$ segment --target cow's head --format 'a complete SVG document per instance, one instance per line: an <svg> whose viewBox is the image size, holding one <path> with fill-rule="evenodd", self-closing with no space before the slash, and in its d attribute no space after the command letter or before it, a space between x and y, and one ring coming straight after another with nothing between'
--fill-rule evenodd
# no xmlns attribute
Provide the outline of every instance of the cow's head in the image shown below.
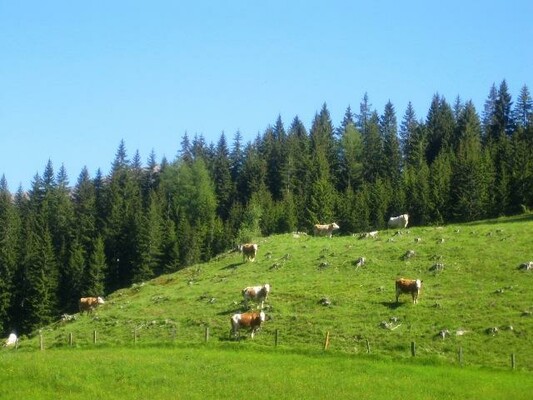
<svg viewBox="0 0 533 400"><path fill-rule="evenodd" d="M98 304L104 304L105 302L103 298L102 297L98 297L97 300Z"/></svg>
<svg viewBox="0 0 533 400"><path fill-rule="evenodd" d="M336 230L340 228L338 224L334 222L335 223L330 224L331 229Z"/></svg>
<svg viewBox="0 0 533 400"><path fill-rule="evenodd" d="M416 287L419 291L421 289L422 281L423 280L417 279L416 282Z"/></svg>

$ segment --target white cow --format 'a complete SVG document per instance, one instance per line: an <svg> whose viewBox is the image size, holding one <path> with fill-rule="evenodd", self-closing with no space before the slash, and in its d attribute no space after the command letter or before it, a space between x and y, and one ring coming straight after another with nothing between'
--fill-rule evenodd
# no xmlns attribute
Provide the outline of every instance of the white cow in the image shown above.
<svg viewBox="0 0 533 400"><path fill-rule="evenodd" d="M261 303L261 309L262 309L267 298L271 288L268 283L261 286L253 286L247 287L242 290L242 293L246 307L248 307L248 301L250 300Z"/></svg>
<svg viewBox="0 0 533 400"><path fill-rule="evenodd" d="M407 214L403 214L395 217L390 217L389 221L388 222L388 227L391 228L406 228L408 224L409 215Z"/></svg>
<svg viewBox="0 0 533 400"><path fill-rule="evenodd" d="M334 230L338 230L339 229L339 225L337 223L333 222L334 223L327 224L321 225L323 224L318 224L314 225L313 229L315 237L316 236L327 236L331 238Z"/></svg>
<svg viewBox="0 0 533 400"><path fill-rule="evenodd" d="M18 340L18 338L16 334L15 333L11 333L4 343L3 347L9 347L17 344Z"/></svg>

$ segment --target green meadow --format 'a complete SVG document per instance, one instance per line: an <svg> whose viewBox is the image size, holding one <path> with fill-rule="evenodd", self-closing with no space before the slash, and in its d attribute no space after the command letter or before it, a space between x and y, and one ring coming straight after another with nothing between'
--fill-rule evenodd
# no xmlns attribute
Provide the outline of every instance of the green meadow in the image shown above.
<svg viewBox="0 0 533 400"><path fill-rule="evenodd" d="M0 398L174 398L244 398L251 391L260 398L321 398L332 396L348 399L360 394L363 398L527 398L533 391L533 272L518 268L524 262L533 261L533 216L525 215L473 223L380 231L376 239L354 236L314 237L302 234L288 234L256 239L260 247L256 262L243 263L241 254L231 251L210 261L109 294L104 305L90 315L75 315L72 321L58 322L20 340L19 348L0 350L1 363L9 375L0 384ZM241 291L245 286L269 283L273 287L265 307L268 320L253 340L244 334L239 342L229 337L231 314L243 311ZM406 294L395 301L394 280L399 276L423 280L420 302L415 306ZM361 267L355 263L361 256L367 260ZM410 249L415 256L404 257ZM328 349L323 347L329 333Z"/></svg>
<svg viewBox="0 0 533 400"><path fill-rule="evenodd" d="M343 399L363 398L382 399L481 399L529 399L533 390L533 381L531 373L518 371L505 371L481 368L464 368L429 364L413 361L395 361L367 356L356 357L332 352L293 352L268 350L231 344L222 346L179 346L119 347L88 349L59 349L41 352L2 353L3 380L0 384L0 396L3 400L20 399L158 399L281 399L285 398L318 399L330 398Z"/></svg>

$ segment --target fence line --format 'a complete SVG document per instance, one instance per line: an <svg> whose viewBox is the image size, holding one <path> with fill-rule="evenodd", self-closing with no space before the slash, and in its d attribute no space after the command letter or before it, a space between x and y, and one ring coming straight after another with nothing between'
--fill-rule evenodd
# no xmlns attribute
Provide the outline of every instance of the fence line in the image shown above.
<svg viewBox="0 0 533 400"><path fill-rule="evenodd" d="M330 331L327 331L323 340L322 345L324 352L330 348L331 340L331 336ZM463 347L459 346L457 353L457 361L460 367L464 367L464 354ZM44 337L43 333L39 333L38 340L39 344L39 348L42 352L46 349ZM410 341L410 351L411 357L417 357L417 347L415 341ZM510 366L512 370L516 370L516 355L514 352L510 354ZM210 339L210 328L205 325L203 338L205 343L208 343ZM69 347L73 347L75 342L73 333L69 332L67 336L67 343ZM275 329L274 334L274 347L279 346L280 331L279 329ZM133 330L133 345L137 344L139 338L137 326ZM371 348L369 339L365 339L366 353L371 355ZM97 343L97 330L92 330L92 342L95 346ZM176 336L176 332L174 327L173 340ZM18 342L14 349L19 349Z"/></svg>

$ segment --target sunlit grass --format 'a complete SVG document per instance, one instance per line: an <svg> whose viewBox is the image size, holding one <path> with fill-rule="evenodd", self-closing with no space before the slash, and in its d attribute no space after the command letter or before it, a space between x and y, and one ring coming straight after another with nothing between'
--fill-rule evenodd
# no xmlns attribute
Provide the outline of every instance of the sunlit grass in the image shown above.
<svg viewBox="0 0 533 400"><path fill-rule="evenodd" d="M405 360L411 358L411 342L416 342L416 358L444 361L451 365L458 365L458 351L462 349L463 365L478 365L509 369L511 352L515 354L517 369L533 370L533 272L517 269L522 262L533 260L533 220L530 215L469 224L411 228L398 234L394 230L380 232L377 239L361 239L357 236L316 237L289 234L257 239L259 251L256 263L243 263L239 253L223 254L206 263L113 293L95 314L79 316L75 322L59 323L42 330L45 348L68 347L68 334L73 334L73 346L80 348L127 346L162 343L196 345L205 341L205 329L209 328L209 342L223 344L229 342L230 314L243 310L241 291L243 287L269 282L273 287L266 308L269 319L254 340L244 339L238 346L272 349L278 332L278 349L322 350L326 332L330 332L330 350L352 355L366 356L369 345L371 354ZM412 305L408 296L401 296L399 305L395 303L394 279L400 276L422 279L424 283L419 305ZM39 348L38 337L22 338L19 352ZM360 256L367 259L366 265L357 268L354 263ZM443 271L430 271L436 262L444 265ZM407 260L402 257L409 250L415 250L415 256ZM321 305L322 297L331 301L329 306ZM446 329L450 334L442 338L438 333ZM385 329L382 322L391 323L392 329ZM97 331L97 342L93 343L93 331ZM491 328L499 328L496 334L488 333Z"/></svg>

